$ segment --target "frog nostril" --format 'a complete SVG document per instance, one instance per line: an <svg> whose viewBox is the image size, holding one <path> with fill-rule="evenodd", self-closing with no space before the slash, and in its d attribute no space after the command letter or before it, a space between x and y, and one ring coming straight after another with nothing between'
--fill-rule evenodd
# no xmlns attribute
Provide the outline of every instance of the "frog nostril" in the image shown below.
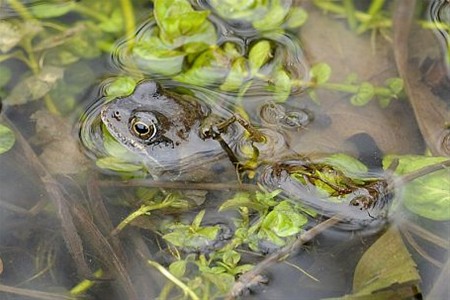
<svg viewBox="0 0 450 300"><path fill-rule="evenodd" d="M118 121L122 120L121 119L121 116L119 111L114 111L112 115L112 117Z"/></svg>

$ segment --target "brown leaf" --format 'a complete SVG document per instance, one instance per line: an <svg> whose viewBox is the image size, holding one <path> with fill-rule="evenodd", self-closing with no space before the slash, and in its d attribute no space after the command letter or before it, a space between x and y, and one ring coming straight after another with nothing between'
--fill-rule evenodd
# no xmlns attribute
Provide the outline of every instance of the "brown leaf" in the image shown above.
<svg viewBox="0 0 450 300"><path fill-rule="evenodd" d="M36 123L36 136L33 140L35 144L43 145L43 150L39 157L42 162L52 174L75 174L83 170L86 166L86 161L85 156L81 153L77 139L73 132L69 122L61 117L53 115L47 111L36 111L31 117Z"/></svg>

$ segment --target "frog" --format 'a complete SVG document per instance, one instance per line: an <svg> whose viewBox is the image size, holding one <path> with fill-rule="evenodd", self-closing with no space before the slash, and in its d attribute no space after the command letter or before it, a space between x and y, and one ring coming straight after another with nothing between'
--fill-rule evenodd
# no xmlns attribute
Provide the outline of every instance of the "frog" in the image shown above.
<svg viewBox="0 0 450 300"><path fill-rule="evenodd" d="M213 124L220 123L221 118L213 112L212 107L190 95L181 94L165 88L160 84L151 80L146 80L137 84L133 93L128 96L117 98L104 104L100 113L101 121L109 134L118 142L132 153L138 155L151 174L159 177L163 174L170 173L172 178L186 172L188 169L209 163L225 156L222 144L214 139L210 133ZM226 144L232 146L236 141L239 135L235 127L232 123L225 131L219 133L221 142L226 140Z"/></svg>

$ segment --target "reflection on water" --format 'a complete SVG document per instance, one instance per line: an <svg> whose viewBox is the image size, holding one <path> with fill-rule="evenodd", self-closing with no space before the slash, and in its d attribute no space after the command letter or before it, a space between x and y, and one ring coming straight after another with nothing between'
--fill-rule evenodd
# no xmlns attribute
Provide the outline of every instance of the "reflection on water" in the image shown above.
<svg viewBox="0 0 450 300"><path fill-rule="evenodd" d="M359 287L393 277L387 284L370 291L388 299L425 295L433 299L446 299L447 287L449 218L448 197L440 184L448 178L448 169L435 168L436 174L419 179L414 187L408 189L409 173L445 162L445 157L422 157L428 150L435 156L449 156L431 145L448 145L449 138L437 136L435 132L448 133L449 2L432 0L427 10L422 4L418 22L413 23L409 40L397 35L405 30L403 22L392 23L393 10L407 9L405 2L396 1L397 6L376 7L372 2L316 0L296 8L293 1L173 1L111 1L107 3L88 3L80 1L0 1L0 97L3 101L0 122L15 133L14 148L0 155L0 257L0 299L80 299L152 299L197 298L318 299L362 293ZM391 264L374 278L364 272L385 261ZM404 71L397 54L403 42L409 50ZM398 260L390 261L390 251L397 251ZM384 238L391 242L376 246ZM440 67L446 58L447 69ZM128 29L137 27L135 35Z"/></svg>

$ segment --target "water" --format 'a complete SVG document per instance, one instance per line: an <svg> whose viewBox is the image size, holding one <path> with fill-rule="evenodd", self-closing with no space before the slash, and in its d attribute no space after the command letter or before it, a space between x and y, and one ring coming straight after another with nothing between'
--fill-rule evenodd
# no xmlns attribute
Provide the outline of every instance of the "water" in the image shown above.
<svg viewBox="0 0 450 300"><path fill-rule="evenodd" d="M356 2L356 17L341 18L345 11L340 1L316 1L302 4L309 17L301 27L288 27L303 16L303 11L286 13L293 1L269 1L272 10L279 9L280 13L265 19L268 9L260 9L249 16L246 5L256 5L251 1L243 2L238 11L228 9L233 2L210 1L192 1L192 7L212 9L211 25L193 25L185 32L189 39L165 37L161 43L160 20L152 16L152 6L146 1L113 1L101 4L65 1L34 2L0 1L0 96L2 100L1 123L15 132L14 148L0 155L0 256L0 299L156 299L176 299L197 296L208 299L228 297L230 288L245 299L322 299L355 293L354 274L361 259L369 270L371 261L387 261L384 251L396 243L369 248L388 231L398 227L407 253L399 269L391 262L391 272L409 273L416 263L421 283L414 279L405 282L397 275L392 287L382 285L381 290L395 290L406 298L419 286L425 299L445 299L447 295L449 226L445 194L430 180L428 189L443 195L434 207L425 195L419 204L408 199L425 191L417 181L416 190L406 191L403 177L382 170L387 155L422 155L427 149L435 156L448 156L449 99L448 34L448 3L444 1L417 1L420 21L413 23L408 44L406 90L398 93L398 49L403 40L397 34L406 27L390 22L396 6L388 0L375 23L362 22L373 1ZM155 80L168 92L187 95L201 103L198 114L190 105L191 120L178 124L181 131L173 130L174 120L186 120L186 110L176 111L174 101L161 106L134 103L134 115L146 119L150 110L155 131L144 147L120 147L99 116L108 104L114 107L116 96L131 97L116 80L124 77L132 86L145 78ZM338 214L343 220L318 233L300 247L286 250L300 235ZM239 282L249 289L240 289L232 282L250 268L250 263L261 269L248 281L244 275ZM282 165L297 166L297 174L286 176ZM100 277L90 288L82 289L80 281ZM369 186L373 182L395 183L393 189ZM286 262L275 263L279 253L292 254ZM181 281L181 285L163 271L168 267ZM144 90L137 98L158 97ZM416 162L400 160L400 170ZM440 171L436 177L448 178L448 170ZM166 49L163 43L177 45L176 50ZM130 10L134 17L120 18ZM374 202L364 202L375 192ZM395 287L398 281L406 287L402 290ZM283 190L280 194L268 193L279 188ZM347 154L333 159L331 154ZM325 15L326 3L332 6ZM422 115L429 110L435 115ZM163 59L154 54L170 56Z"/></svg>

